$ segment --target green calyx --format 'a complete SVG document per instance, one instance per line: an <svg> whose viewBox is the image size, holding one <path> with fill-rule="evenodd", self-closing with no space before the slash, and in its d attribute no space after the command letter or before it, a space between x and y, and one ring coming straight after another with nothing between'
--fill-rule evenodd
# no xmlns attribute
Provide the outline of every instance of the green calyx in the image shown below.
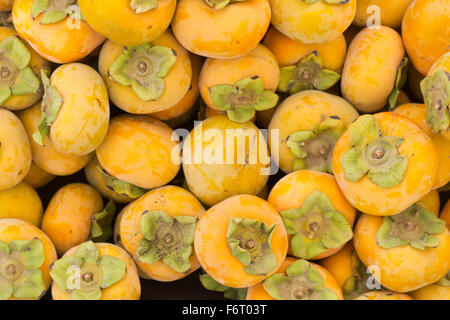
<svg viewBox="0 0 450 320"><path fill-rule="evenodd" d="M450 287L450 270L444 277L437 282L435 283L438 285L445 287Z"/></svg>
<svg viewBox="0 0 450 320"><path fill-rule="evenodd" d="M286 268L286 275L278 273L271 276L263 282L263 287L268 294L275 299L280 300L338 300L338 296L332 289L325 287L323 278L319 272L306 260L301 259L296 261Z"/></svg>
<svg viewBox="0 0 450 320"><path fill-rule="evenodd" d="M25 45L15 36L10 36L0 42L0 105L4 103L12 96L18 96L38 93L41 89L40 85L40 81L29 66L31 55Z"/></svg>
<svg viewBox="0 0 450 320"><path fill-rule="evenodd" d="M62 97L54 86L51 85L46 71L41 70L41 75L42 83L44 87L44 94L41 102L41 106L42 112L40 122L36 132L34 132L32 136L35 142L42 146L46 137L49 134L51 126L56 119L58 115L60 109L64 102Z"/></svg>
<svg viewBox="0 0 450 320"><path fill-rule="evenodd" d="M112 225L114 216L116 209L115 202L110 198L108 203L102 211L93 215L91 223L90 238L96 242L106 242L111 236L113 232Z"/></svg>
<svg viewBox="0 0 450 320"><path fill-rule="evenodd" d="M414 204L403 212L390 216L384 217L383 222L377 233L376 238L378 246L388 249L409 245L419 250L424 250L428 247L437 247L440 243L439 238L432 236L442 233L445 228L445 222L441 220L433 214L420 205Z"/></svg>
<svg viewBox="0 0 450 320"><path fill-rule="evenodd" d="M443 70L439 70L432 76L426 77L420 84L425 103L427 106L426 120L431 129L435 133L442 132L448 130L450 126L450 73Z"/></svg>
<svg viewBox="0 0 450 320"><path fill-rule="evenodd" d="M34 299L39 298L45 293L46 289L42 273L40 269L44 262L45 258L45 253L42 241L38 237L28 241L16 240L10 241L9 244L0 241L0 300L6 300L12 297L19 299Z"/></svg>
<svg viewBox="0 0 450 320"><path fill-rule="evenodd" d="M209 88L209 93L214 104L220 111L226 111L229 119L233 121L243 123L251 120L255 115L256 111L261 111L273 108L278 102L279 96L269 90L265 90L263 80L257 76L256 76L240 80L233 85L228 84L218 85Z"/></svg>
<svg viewBox="0 0 450 320"><path fill-rule="evenodd" d="M245 300L246 298L248 289L246 288L233 288L222 285L207 274L203 274L201 275L200 276L200 281L204 288L210 291L220 292L224 292L224 297L229 299L236 300Z"/></svg>
<svg viewBox="0 0 450 320"><path fill-rule="evenodd" d="M407 79L408 70L409 64L409 59L405 57L402 61L398 69L393 89L388 97L389 106L391 110L394 109L397 105L397 100L401 89L405 83Z"/></svg>
<svg viewBox="0 0 450 320"><path fill-rule="evenodd" d="M153 264L160 260L165 264L177 272L184 273L189 272L191 265L189 259L191 255L194 238L194 233L197 222L197 218L192 216L177 216L173 218L163 211L155 210L151 211L145 211L142 216L140 221L143 238L139 244L137 252L137 257L140 262Z"/></svg>
<svg viewBox="0 0 450 320"><path fill-rule="evenodd" d="M257 220L242 218L231 218L230 221L227 232L227 239L228 245L234 257L240 261L245 267L244 271L253 275L265 275L274 270L277 266L277 259L271 246L271 238L277 224L269 226L264 222L262 223Z"/></svg>
<svg viewBox="0 0 450 320"><path fill-rule="evenodd" d="M124 86L131 86L133 90L140 99L147 102L156 100L163 95L165 88L165 83L164 79L170 71L176 61L177 57L176 51L168 47L162 46L154 46L151 44L145 44L139 46L125 47L124 52L114 61L109 70L109 76L115 81Z"/></svg>
<svg viewBox="0 0 450 320"><path fill-rule="evenodd" d="M352 273L350 277L344 282L343 289L344 300L353 300L367 292L375 290L382 290L385 288L381 288L381 284L379 287L382 289L368 289L368 282L370 276L371 276L366 267L361 261L358 256L354 249L352 252L352 257L351 255L352 263Z"/></svg>
<svg viewBox="0 0 450 320"><path fill-rule="evenodd" d="M204 0L207 5L215 9L222 9L226 7L228 5L232 3L239 2L243 2L248 0Z"/></svg>
<svg viewBox="0 0 450 320"><path fill-rule="evenodd" d="M345 131L345 126L342 120L336 116L332 116L319 124L315 131L298 131L288 136L285 143L292 153L296 158L293 165L293 171L304 169L333 173L332 172L331 160L335 144L339 138Z"/></svg>
<svg viewBox="0 0 450 320"><path fill-rule="evenodd" d="M142 13L144 13L150 10L158 7L158 0L131 0L130 2L130 6L137 14Z"/></svg>
<svg viewBox="0 0 450 320"><path fill-rule="evenodd" d="M345 177L348 181L356 182L367 173L371 182L383 188L388 188L393 187L401 183L408 166L408 159L399 154L398 147L403 143L403 139L398 137L382 135L381 128L375 117L371 115L364 115L359 117L356 121L349 126L349 136L351 145L351 149L344 154L341 161Z"/></svg>
<svg viewBox="0 0 450 320"><path fill-rule="evenodd" d="M335 4L340 5L348 3L351 0L322 0L323 1L329 4ZM313 4L321 0L307 0L303 0L304 2L309 4Z"/></svg>
<svg viewBox="0 0 450 320"><path fill-rule="evenodd" d="M63 257L50 266L50 274L52 278L61 290L69 292L71 300L101 300L102 294L101 289L110 287L124 278L126 274L126 265L121 259L108 255L100 255L99 248L91 241L81 243L73 256Z"/></svg>
<svg viewBox="0 0 450 320"><path fill-rule="evenodd" d="M333 205L327 196L323 193L319 191L315 191L308 196L304 200L301 208L294 208L286 210L280 213L288 234L292 235L290 244L292 253L296 257L304 259L310 259L315 257L330 249L334 249L339 247L349 241L353 235L352 229L348 221L340 212L336 211Z"/></svg>
<svg viewBox="0 0 450 320"><path fill-rule="evenodd" d="M301 60L297 65L284 67L280 68L280 81L278 87L278 91L293 94L301 91L314 89L325 90L336 84L340 78L340 74L324 68L321 59L316 50L311 55Z"/></svg>
<svg viewBox="0 0 450 320"><path fill-rule="evenodd" d="M41 24L51 24L59 22L63 20L68 16L73 19L84 20L81 12L76 0L34 0L32 5L31 12L32 18L35 19L42 13L42 16L39 22Z"/></svg>
<svg viewBox="0 0 450 320"><path fill-rule="evenodd" d="M103 180L107 188L112 191L117 193L134 199L139 197L145 194L146 190L132 184L119 179L114 177L106 172L104 169L97 165L97 170L101 173Z"/></svg>

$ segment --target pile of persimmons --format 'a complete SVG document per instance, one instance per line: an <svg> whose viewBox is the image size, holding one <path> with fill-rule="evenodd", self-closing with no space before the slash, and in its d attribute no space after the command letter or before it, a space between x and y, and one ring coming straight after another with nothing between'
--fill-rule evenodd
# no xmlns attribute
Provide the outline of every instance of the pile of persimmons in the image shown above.
<svg viewBox="0 0 450 320"><path fill-rule="evenodd" d="M40 299L47 293L55 300L140 300L142 284L149 279L177 284L176 280L193 276L207 289L224 293L225 298L255 300L340 300L344 299L421 300L450 300L450 203L448 199L450 172L450 1L444 0L8 0L0 0L0 299Z"/></svg>

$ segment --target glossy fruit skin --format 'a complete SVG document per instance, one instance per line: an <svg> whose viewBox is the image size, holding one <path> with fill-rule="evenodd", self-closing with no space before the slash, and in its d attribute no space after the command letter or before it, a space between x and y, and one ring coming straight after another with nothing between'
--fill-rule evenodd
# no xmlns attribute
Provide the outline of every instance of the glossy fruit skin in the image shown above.
<svg viewBox="0 0 450 320"><path fill-rule="evenodd" d="M378 28L366 28L359 32L353 40L349 47L342 74L341 89L344 98L354 105L360 112L374 112L380 110L386 105L387 99L393 88L399 66L403 59L405 54L401 37L396 31L388 27L381 26ZM391 52L388 56L384 53Z"/></svg>
<svg viewBox="0 0 450 320"><path fill-rule="evenodd" d="M323 1L317 1L316 3L310 4L303 1L291 0L269 0L272 12L272 25L290 38L305 43L321 43L334 40L346 30L350 25L354 18L356 10L356 0L350 0L343 4L330 4Z"/></svg>
<svg viewBox="0 0 450 320"><path fill-rule="evenodd" d="M419 200L432 190L436 180L438 168L438 158L435 146L430 138L413 122L407 118L390 112L384 112L373 115L379 123L383 135L404 138L404 142L398 148L400 155L407 156L408 162L408 167L401 183L391 188L383 188L371 182L366 175L356 182L351 182L345 178L341 161L342 155L350 149L350 144L348 131L342 135L335 146L332 161L334 175L343 193L352 205L362 212L379 216L387 216L401 212Z"/></svg>
<svg viewBox="0 0 450 320"><path fill-rule="evenodd" d="M357 0L357 6L355 18L352 23L360 27L366 27L369 19L375 13L369 6L378 6L380 9L380 21L381 25L388 26L392 28L399 29L401 26L402 20L406 10L413 1L414 0L400 0L396 1L384 0Z"/></svg>
<svg viewBox="0 0 450 320"><path fill-rule="evenodd" d="M417 290L408 293L408 296L409 295L416 300L450 300L450 288L448 287L443 286L435 284L431 284L431 285L426 286Z"/></svg>
<svg viewBox="0 0 450 320"><path fill-rule="evenodd" d="M259 44L251 51L244 56L233 59L214 59L210 58L206 60L201 71L199 83L200 93L205 103L212 108L217 109L210 96L209 89L215 85L228 84L233 84L242 79L255 76L259 76L263 81L265 90L275 91L278 85L280 73L278 63L272 52L264 46Z"/></svg>
<svg viewBox="0 0 450 320"><path fill-rule="evenodd" d="M31 150L29 141L23 125L17 116L13 113L0 107L0 173L0 190L8 189L15 186L23 180L27 174L31 165Z"/></svg>
<svg viewBox="0 0 450 320"><path fill-rule="evenodd" d="M199 222L195 234L194 246L198 258L202 267L213 279L226 286L236 288L245 288L255 285L275 273L281 266L286 256L288 245L287 234L280 216L276 210L266 201L258 197L249 195L237 195L227 199L210 208ZM245 266L233 256L228 246L226 235L229 223L231 218L241 218L254 219L261 222L265 222L270 226L276 223L277 225L271 237L271 246L273 251L277 258L277 267L272 271L263 276L258 276L249 274L244 271Z"/></svg>
<svg viewBox="0 0 450 320"><path fill-rule="evenodd" d="M439 160L439 169L435 184L433 190L442 187L450 181L450 141L445 138L443 134L439 133L433 133L426 120L427 106L423 104L405 104L396 108L393 112L406 117L415 122L432 140L436 148Z"/></svg>
<svg viewBox="0 0 450 320"><path fill-rule="evenodd" d="M314 131L323 120L331 116L337 116L342 119L346 127L352 123L359 115L356 109L343 98L317 90L307 90L292 95L284 100L278 107L270 122L268 129L269 144L271 147L275 143L272 138L271 130L278 130L279 158L279 166L282 171L289 173L293 171L293 165L296 158L287 146L286 141L289 135L299 131Z"/></svg>
<svg viewBox="0 0 450 320"><path fill-rule="evenodd" d="M331 273L334 278L341 289L342 289L346 281L353 275L352 257L354 250L353 244L351 240L340 250L335 254L324 259L319 261L319 264Z"/></svg>
<svg viewBox="0 0 450 320"><path fill-rule="evenodd" d="M140 262L136 256L139 244L143 237L140 228L140 219L145 210L162 210L172 217L175 217L180 215L196 217L200 219L206 212L200 202L188 191L180 187L168 185L150 191L124 208L120 214L121 216L116 225L122 246L127 250L134 259L141 272L146 278L166 282L175 281L183 278L198 269L200 265L193 249L190 259L191 268L186 273L181 273L174 270L161 261L152 264Z"/></svg>
<svg viewBox="0 0 450 320"><path fill-rule="evenodd" d="M20 118L26 131L31 147L34 162L41 168L49 173L59 176L64 176L73 174L83 168L89 161L94 154L90 154L78 157L60 153L55 147L49 136L45 138L43 147L36 143L32 137L33 133L37 130L40 122L41 114L41 104L39 101L38 103L20 113Z"/></svg>
<svg viewBox="0 0 450 320"><path fill-rule="evenodd" d="M152 45L159 46L165 46L171 48L177 52L177 60L165 78L165 89L163 94L156 100L146 102L138 97L130 86L123 86L112 79L108 74L109 68L118 57L123 53L124 47L109 40L105 42L101 50L99 58L99 72L103 77L108 89L109 95L112 102L117 106L128 113L141 114L147 114L165 110L170 108L180 102L188 91L190 87L192 79L192 69L188 51L181 46L175 38L169 29L158 38L152 42Z"/></svg>
<svg viewBox="0 0 450 320"><path fill-rule="evenodd" d="M79 0L78 4L87 22L96 32L117 43L124 45L131 46L138 45L152 41L159 37L169 26L175 11L177 0L162 0L158 1L158 7L143 13L136 13L130 6L130 0L121 0L117 1L103 0L99 1L83 0Z"/></svg>
<svg viewBox="0 0 450 320"><path fill-rule="evenodd" d="M132 259L125 250L115 245L108 243L96 243L96 245L99 250L100 257L106 255L110 255L123 261L126 265L126 274L124 278L110 287L101 290L102 294L101 300L139 300L141 293L141 286L137 269ZM70 293L61 290L55 282L53 282L52 289L52 296L53 300L70 300ZM77 245L66 252L63 257L73 256L78 248Z"/></svg>
<svg viewBox="0 0 450 320"><path fill-rule="evenodd" d="M343 296L341 288L333 277L328 270L317 264L310 262L313 267L318 271L324 280L324 286L333 290L337 295L339 300L343 300ZM265 290L262 283L260 283L248 288L246 300L276 300L268 294ZM296 261L297 259L290 257L286 257L282 265L278 270L277 273L285 274L286 268Z"/></svg>
<svg viewBox="0 0 450 320"><path fill-rule="evenodd" d="M48 291L52 282L49 272L49 266L57 260L57 254L55 248L48 236L37 227L31 223L18 219L0 219L0 241L7 243L13 240L23 240L27 241L37 237L42 241L44 247L45 257L44 262L40 268L44 281L45 287ZM15 300L13 297L9 300Z"/></svg>
<svg viewBox="0 0 450 320"><path fill-rule="evenodd" d="M263 189L268 180L268 172L270 164L266 142L263 136L254 124L250 122L242 123L233 122L225 116L214 116L202 122L202 127L198 126L186 137L183 147L183 169L189 189L195 194L202 203L211 206L231 196L241 194L249 194L256 195ZM248 145L252 147L246 147L242 152L238 151L240 137L245 137L246 133L249 141ZM209 160L210 150L223 150L222 154L217 154ZM226 140L234 133L238 138L227 144ZM249 159L249 163L244 163L242 158ZM227 156L232 160L227 162Z"/></svg>
<svg viewBox="0 0 450 320"><path fill-rule="evenodd" d="M409 292L433 283L441 279L448 271L450 267L450 233L447 228L440 235L435 235L440 241L439 246L435 248L427 248L424 250L419 250L408 245L387 250L377 245L376 236L378 230L382 224L384 218L365 214L358 219L354 232L354 246L362 262L367 266L375 265L379 267L379 282L388 289L397 292Z"/></svg>
<svg viewBox="0 0 450 320"><path fill-rule="evenodd" d="M104 182L103 177L101 173L96 166L100 166L97 157L94 156L84 169L84 172L89 184L93 186L98 191L106 198L112 198L115 202L124 203L128 203L134 200L134 199L124 194L121 194L115 191L109 189Z"/></svg>
<svg viewBox="0 0 450 320"><path fill-rule="evenodd" d="M98 148L96 152L98 160L103 168L110 174L117 178L146 189L156 188L166 184L172 180L177 174L180 168L179 157L179 150L177 137L172 129L160 121L148 116L140 115L121 115L111 119L109 131L102 145Z"/></svg>
<svg viewBox="0 0 450 320"><path fill-rule="evenodd" d="M36 189L43 187L55 178L55 175L52 174L44 170L39 167L32 161L29 172L28 173L24 180L26 182Z"/></svg>
<svg viewBox="0 0 450 320"><path fill-rule="evenodd" d="M226 7L219 10L209 7L204 0L179 0L172 24L173 31L179 42L188 50L198 55L220 59L225 59L234 58L245 55L253 49L261 40L269 27L271 16L271 12L268 0L249 0L242 2L231 3Z"/></svg>
<svg viewBox="0 0 450 320"><path fill-rule="evenodd" d="M321 43L315 43L309 44L293 40L282 33L272 26L269 30L264 39L263 43L275 56L281 68L282 67L296 64L304 58L310 55L315 51L317 52L322 61L324 68L339 72L342 68L345 59L347 47L345 37L341 34L334 40Z"/></svg>
<svg viewBox="0 0 450 320"><path fill-rule="evenodd" d="M325 173L307 170L299 170L289 174L278 181L272 189L268 198L268 202L279 212L294 208L301 208L303 202L309 195L315 191L319 191L325 194L329 199L333 205L336 211L340 212L346 219L352 228L355 220L356 210L345 198L332 175ZM330 249L310 259L311 260L316 260L328 257L334 254L344 247L344 243L339 247L334 249ZM289 246L289 254L292 255L291 249Z"/></svg>
<svg viewBox="0 0 450 320"><path fill-rule="evenodd" d="M405 294L393 292L381 292L377 291L375 292L369 292L364 294L359 297L354 299L355 300L414 300L409 296Z"/></svg>
<svg viewBox="0 0 450 320"><path fill-rule="evenodd" d="M38 93L32 94L16 96L12 96L7 100L1 106L13 111L21 110L29 107L38 101L42 97L43 91L40 89ZM40 69L46 70L50 70L50 63L41 57L27 42L22 39L20 39L27 48L30 54L30 59L29 66L33 71L38 78L40 78ZM18 36L17 32L14 29L6 27L0 27L0 42L8 37L13 36Z"/></svg>
<svg viewBox="0 0 450 320"><path fill-rule="evenodd" d="M449 49L450 41L450 6L447 0L415 0L406 11L402 23L402 37L407 51L413 65L422 75L426 75L434 62Z"/></svg>
<svg viewBox="0 0 450 320"><path fill-rule="evenodd" d="M80 244L88 240L90 234L91 222L94 214L103 210L103 201L100 194L92 187L86 184L77 183L73 183L60 188L52 198L44 214L42 221L42 229L52 240L59 255L63 254L71 248Z"/></svg>
<svg viewBox="0 0 450 320"><path fill-rule="evenodd" d="M42 202L39 196L32 186L25 182L22 182L12 188L0 191L0 219L10 218L15 219L19 219L30 222L38 227L40 226L43 212Z"/></svg>
<svg viewBox="0 0 450 320"><path fill-rule="evenodd" d="M168 109L162 111L156 112L151 114L151 116L162 121L175 119L189 113L190 109L193 108L200 94L199 91L199 77L200 73L203 63L203 59L200 57L190 53L189 55L191 63L192 71L192 77L191 84L189 89L183 98L176 104Z"/></svg>
<svg viewBox="0 0 450 320"><path fill-rule="evenodd" d="M61 66L54 71L50 78L51 85L55 86L64 101L59 111L58 116L51 126L50 133L50 137L56 149L62 153L74 156L84 156L94 151L101 143L105 137L108 129L110 110L107 90L102 78L94 69L84 64L78 63L72 63Z"/></svg>
<svg viewBox="0 0 450 320"><path fill-rule="evenodd" d="M80 21L78 26L77 21L67 18L57 23L46 25L40 24L41 14L34 21L31 14L31 8L34 0L15 0L13 6L12 14L15 28L21 37L25 39L41 56L50 61L57 63L67 63L76 61L85 57L104 41L104 37L94 31L86 22Z"/></svg>

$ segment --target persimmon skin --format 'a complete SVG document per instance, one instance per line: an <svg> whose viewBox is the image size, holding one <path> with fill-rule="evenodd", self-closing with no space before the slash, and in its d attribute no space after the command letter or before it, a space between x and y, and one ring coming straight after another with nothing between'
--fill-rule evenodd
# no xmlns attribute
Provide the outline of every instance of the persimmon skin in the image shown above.
<svg viewBox="0 0 450 320"><path fill-rule="evenodd" d="M409 57L413 65L422 75L426 76L433 63L442 55L449 50L450 42L450 6L447 0L416 0L408 7L403 18L402 25L402 37Z"/></svg>
<svg viewBox="0 0 450 320"><path fill-rule="evenodd" d="M84 21L74 21L69 17L57 23L45 25L40 24L40 19L42 18L42 14L33 20L31 13L32 4L34 0L15 0L13 6L12 15L15 28L20 36L26 40L41 56L50 61L62 64L77 61L85 57L103 42L105 38L96 32Z"/></svg>
<svg viewBox="0 0 450 320"><path fill-rule="evenodd" d="M0 11L10 11L12 8L14 0L1 0L0 3Z"/></svg>
<svg viewBox="0 0 450 320"><path fill-rule="evenodd" d="M179 42L188 50L198 55L220 59L228 59L242 56L253 50L263 37L267 30L270 24L271 12L268 0L249 0L242 2L231 3L223 9L217 10L206 4L204 0L179 0L172 24L173 31Z"/></svg>
<svg viewBox="0 0 450 320"><path fill-rule="evenodd" d="M143 13L136 13L130 6L130 0L121 0L117 1L103 0L99 1L83 0L79 0L78 4L87 22L93 29L107 38L117 43L128 46L134 46L153 41L161 35L169 26L175 11L177 0L158 0L158 7Z"/></svg>
<svg viewBox="0 0 450 320"><path fill-rule="evenodd" d="M74 183L65 186L58 190L51 200L44 214L42 221L42 229L52 240L59 255L63 254L71 248L80 244L88 240L89 238L92 218L94 214L100 212L103 208L103 201L100 194L92 187L88 185L79 183Z"/></svg>
<svg viewBox="0 0 450 320"><path fill-rule="evenodd" d="M321 43L334 40L346 30L351 24L354 18L356 11L356 0L350 0L343 4L331 4L321 1L311 4L302 1L292 0L269 0L272 12L272 25L290 38L305 43Z"/></svg>
<svg viewBox="0 0 450 320"><path fill-rule="evenodd" d="M32 186L25 182L22 182L12 188L0 191L0 219L10 218L19 219L30 222L38 227L40 226L43 212L43 208L41 200L37 192L33 188Z"/></svg>
<svg viewBox="0 0 450 320"><path fill-rule="evenodd" d="M56 177L52 174L42 169L33 162L32 161L30 168L30 169L27 175L24 179L24 181L30 184L33 188L37 189L42 187L46 185Z"/></svg>
<svg viewBox="0 0 450 320"><path fill-rule="evenodd" d="M43 147L36 143L32 137L33 133L37 130L39 125L42 111L41 110L41 102L38 102L33 106L25 110L20 113L20 118L23 124L31 146L33 160L36 164L38 166L44 170L54 175L61 176L70 175L80 170L87 164L94 154L93 153L80 157L64 154L57 151L49 136L45 138Z"/></svg>
<svg viewBox="0 0 450 320"><path fill-rule="evenodd" d="M101 289L102 293L102 297L101 300L139 300L141 293L141 286L137 269L132 259L125 250L115 245L108 243L96 243L96 245L99 250L99 256L110 255L123 261L126 265L126 275L118 282L107 288ZM70 300L70 293L66 292L59 288L55 281L53 283L51 292L53 300ZM68 250L64 255L64 257L73 256L78 248L78 245Z"/></svg>
<svg viewBox="0 0 450 320"><path fill-rule="evenodd" d="M380 21L381 25L388 26L395 29L399 29L401 26L402 20L406 10L413 1L414 0L399 0L395 1L385 0L357 0L357 6L355 18L352 24L362 27L366 27L369 20L372 15L374 15L374 11L369 8L371 6L376 6L380 8Z"/></svg>
<svg viewBox="0 0 450 320"><path fill-rule="evenodd" d="M189 89L183 98L176 104L168 109L150 114L153 117L162 121L174 119L180 117L188 112L194 105L200 95L199 90L199 76L203 62L202 58L196 55L190 53L189 55L191 63L192 71L192 78L191 85Z"/></svg>
<svg viewBox="0 0 450 320"><path fill-rule="evenodd" d="M152 45L159 46L165 46L171 48L177 52L177 58L175 63L170 70L168 74L164 77L165 87L164 93L157 99L153 101L145 101L139 98L133 90L131 86L124 86L113 80L109 75L109 69L116 59L123 53L125 46L117 44L110 40L106 41L101 50L98 65L98 70L103 77L106 84L111 101L117 106L128 113L139 114L147 114L162 111L171 108L181 101L189 89L192 79L192 69L188 51L181 46L175 38L169 29L158 38L151 42Z"/></svg>
<svg viewBox="0 0 450 320"><path fill-rule="evenodd" d="M105 137L108 129L110 110L107 90L102 78L98 72L89 66L81 63L70 63L59 67L51 74L50 81L62 97L64 101L59 111L56 119L52 124L49 135L56 149L61 153L76 156L83 156L95 151Z"/></svg>
<svg viewBox="0 0 450 320"><path fill-rule="evenodd" d="M401 212L419 200L433 189L438 171L438 158L435 146L432 141L414 122L403 116L388 112L384 112L373 115L379 123L383 135L404 138L404 142L398 148L400 155L408 157L408 167L401 183L391 188L383 188L371 182L367 174L356 182L351 182L345 178L341 162L342 156L350 149L349 132L345 132L338 141L333 152L332 163L334 175L342 191L349 202L361 212L379 216L388 216Z"/></svg>
<svg viewBox="0 0 450 320"><path fill-rule="evenodd" d="M46 290L49 289L52 282L49 272L49 267L57 260L57 254L54 246L48 236L37 227L31 223L20 219L0 219L0 241L7 243L13 240L23 240L28 241L38 237L41 240L44 247L45 258L40 270L41 270ZM13 296L9 300L16 300ZM37 301L39 299L32 299Z"/></svg>
<svg viewBox="0 0 450 320"><path fill-rule="evenodd" d="M256 196L248 195L237 195L229 198L221 202L210 208L200 220L196 228L194 245L197 257L202 267L213 279L226 286L236 288L244 288L252 286L273 275L281 266L286 256L288 245L288 237L281 218L277 211L266 201ZM231 218L241 218L254 219L261 222L265 222L270 226L277 224L271 239L271 247L277 259L277 267L272 271L263 276L258 276L249 274L244 271L245 266L231 254L231 249L228 247L226 235L229 223Z"/></svg>
<svg viewBox="0 0 450 320"><path fill-rule="evenodd" d="M263 81L265 90L275 91L278 85L280 74L278 62L272 52L264 46L259 44L251 51L244 56L233 59L214 59L210 58L206 60L201 70L199 82L200 93L205 103L212 108L217 109L210 95L209 88L216 85L229 84L233 84L242 79L255 76L259 76Z"/></svg>
<svg viewBox="0 0 450 320"><path fill-rule="evenodd" d="M343 294L341 288L333 277L328 270L317 264L309 262L320 274L324 280L324 287L331 289L335 292L338 297L338 300L343 300ZM246 300L276 300L268 294L265 290L262 283L260 283L248 288ZM297 259L290 257L286 257L281 267L276 273L280 273L285 274L286 268L296 261Z"/></svg>
<svg viewBox="0 0 450 320"><path fill-rule="evenodd" d="M362 262L367 266L377 266L379 269L379 283L388 289L397 292L409 292L433 283L441 279L448 271L450 267L450 233L447 228L440 235L433 235L440 240L439 246L435 248L427 248L424 250L419 250L408 245L387 250L377 245L376 237L378 230L383 222L383 217L379 217L367 214L363 214L358 220L354 232L354 246Z"/></svg>
<svg viewBox="0 0 450 320"><path fill-rule="evenodd" d="M198 269L200 266L193 249L190 259L191 268L186 273L181 273L174 270L161 261L152 264L140 262L136 256L139 244L143 237L140 228L140 220L143 213L147 210L162 210L172 217L183 215L196 217L200 219L204 215L205 211L200 202L188 191L179 187L170 185L150 191L124 208L120 214L119 226L116 226L121 244L134 259L141 272L146 278L166 282L173 281L181 279Z"/></svg>
<svg viewBox="0 0 450 320"><path fill-rule="evenodd" d="M442 187L450 181L450 142L442 133L433 133L426 120L427 106L423 104L414 104L410 103L401 105L392 111L396 114L402 115L415 122L432 140L436 148L439 160L439 168L435 184L433 190Z"/></svg>
<svg viewBox="0 0 450 320"><path fill-rule="evenodd" d="M160 121L148 116L140 115L119 115L111 120L108 133L104 141L96 151L97 157L102 167L110 174L117 178L146 189L159 187L168 183L176 176L180 168L179 158L172 158L173 155L179 155L178 141L172 140L173 130L165 124Z"/></svg>
<svg viewBox="0 0 450 320"><path fill-rule="evenodd" d="M345 37L341 34L336 39L318 44L308 44L293 40L282 33L272 26L269 30L264 39L263 43L275 56L281 68L282 67L297 64L304 58L310 55L315 51L317 52L319 57L322 59L323 67L338 72L341 70L345 59L347 47Z"/></svg>
<svg viewBox="0 0 450 320"><path fill-rule="evenodd" d="M408 293L408 295L409 295L416 300L450 300L450 288L448 287L443 286L435 284L432 284L416 290Z"/></svg>
<svg viewBox="0 0 450 320"><path fill-rule="evenodd" d="M0 190L8 189L13 187L21 182L27 174L31 165L31 159L32 155L29 141L23 125L17 116L12 112L2 108L0 108L0 138L1 142L0 151Z"/></svg>
<svg viewBox="0 0 450 320"><path fill-rule="evenodd" d="M183 171L189 188L203 204L210 206L214 205L229 197L240 194L249 194L256 195L263 189L269 179L270 162L265 138L255 125L251 122L241 123L235 122L222 115L209 118L193 129L183 143ZM250 142L243 146L244 139ZM245 159L250 160L245 164Z"/></svg>
<svg viewBox="0 0 450 320"><path fill-rule="evenodd" d="M319 191L325 194L329 199L333 205L336 211L340 212L347 220L351 228L355 220L356 210L346 199L340 190L333 176L329 174L310 170L299 170L289 174L278 181L272 189L267 200L279 213L292 208L301 208L303 202L309 195L315 191ZM309 260L316 260L328 257L334 254L344 247L344 244L339 247L334 249L330 249L314 257ZM291 256L291 249L289 246L289 253Z"/></svg>
<svg viewBox="0 0 450 320"><path fill-rule="evenodd" d="M43 96L43 91L40 89L37 93L25 95L12 96L1 105L1 106L13 111L22 110L29 107L38 101ZM24 40L19 38L21 42L25 45L28 50L30 54L30 59L29 66L37 77L40 78L40 69L46 70L50 70L50 63L44 59ZM2 41L8 37L13 36L18 36L17 32L13 29L8 27L0 27L0 41Z"/></svg>
<svg viewBox="0 0 450 320"><path fill-rule="evenodd" d="M292 172L294 163L296 157L290 150L286 144L288 136L299 131L314 131L324 119L324 117L337 116L342 119L346 127L352 123L359 115L356 109L343 98L317 90L307 90L292 95L284 100L277 108L269 124L268 131L269 146L273 146L275 142L271 134L273 130L278 130L279 158L279 166L282 171L286 173Z"/></svg>
<svg viewBox="0 0 450 320"><path fill-rule="evenodd" d="M403 45L400 35L394 30L388 27L382 26L378 28L365 28L357 34L351 43L348 50L342 74L341 85L342 96L351 103L361 112L375 112L383 108L386 104L389 94L393 89L399 66L405 55L405 51ZM389 56L384 55L386 52L390 52Z"/></svg>
<svg viewBox="0 0 450 320"><path fill-rule="evenodd" d="M353 272L352 259L352 254L354 253L354 249L352 241L350 241L340 250L336 253L330 256L319 261L318 263L327 270L329 271L334 278L341 289L342 289L346 281L351 277Z"/></svg>
<svg viewBox="0 0 450 320"><path fill-rule="evenodd" d="M405 294L394 292L382 292L377 291L373 292L369 292L362 295L354 299L355 300L414 300L409 296Z"/></svg>

